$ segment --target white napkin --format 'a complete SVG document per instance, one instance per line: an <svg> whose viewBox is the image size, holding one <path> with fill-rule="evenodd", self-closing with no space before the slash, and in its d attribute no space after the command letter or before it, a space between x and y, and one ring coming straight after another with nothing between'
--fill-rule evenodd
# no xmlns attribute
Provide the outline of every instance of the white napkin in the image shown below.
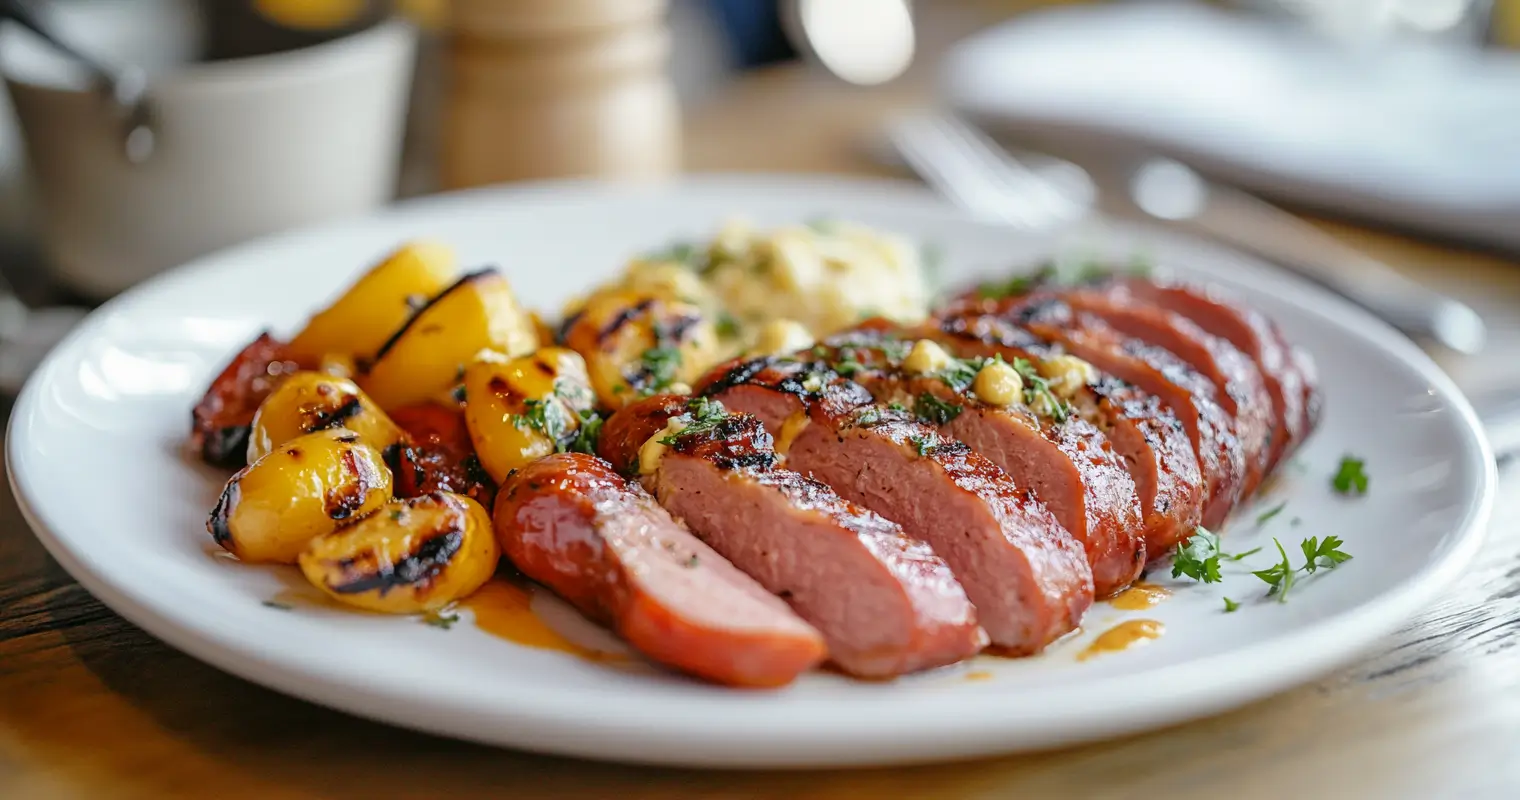
<svg viewBox="0 0 1520 800"><path fill-rule="evenodd" d="M957 47L943 64L943 90L952 105L1014 136L1073 130L1169 154L1229 182L1283 200L1439 236L1520 252L1520 57L1506 53L1456 51L1408 43L1357 49L1292 27L1194 5L1141 3L1063 8L1031 14L978 34Z"/></svg>

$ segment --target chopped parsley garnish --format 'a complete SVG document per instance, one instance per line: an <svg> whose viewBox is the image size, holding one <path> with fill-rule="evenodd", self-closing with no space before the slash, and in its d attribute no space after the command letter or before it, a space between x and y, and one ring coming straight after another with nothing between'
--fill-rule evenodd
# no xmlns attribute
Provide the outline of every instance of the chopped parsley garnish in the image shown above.
<svg viewBox="0 0 1520 800"><path fill-rule="evenodd" d="M1011 365L1023 381L1026 401L1037 412L1050 417L1057 423L1065 422L1070 415L1070 407L1051 390L1049 382L1028 359L1015 358Z"/></svg>
<svg viewBox="0 0 1520 800"><path fill-rule="evenodd" d="M959 416L965 410L962 405L950 403L928 392L916 396L914 407L914 412L920 421L936 425L945 425Z"/></svg>
<svg viewBox="0 0 1520 800"><path fill-rule="evenodd" d="M585 410L578 413L580 424L571 443L561 451L577 452L594 455L604 421L595 411Z"/></svg>
<svg viewBox="0 0 1520 800"><path fill-rule="evenodd" d="M842 377L850 378L867 368L853 357L847 357L832 365L832 369Z"/></svg>
<svg viewBox="0 0 1520 800"><path fill-rule="evenodd" d="M879 408L874 406L863 409L857 416L854 423L858 426L868 426L873 425L880 421L881 417L881 412Z"/></svg>
<svg viewBox="0 0 1520 800"><path fill-rule="evenodd" d="M1337 472L1332 480L1332 485L1335 491L1343 495L1360 495L1367 493L1369 478L1365 471L1365 461L1347 454L1342 458Z"/></svg>
<svg viewBox="0 0 1520 800"><path fill-rule="evenodd" d="M1045 265L1033 273L1015 276L1003 281L993 281L985 283L978 287L977 294L984 299L1001 299L1020 296L1028 293L1042 284L1050 282L1058 277L1058 270L1052 265Z"/></svg>
<svg viewBox="0 0 1520 800"><path fill-rule="evenodd" d="M395 509L390 512L390 519L393 521L399 521L406 515L403 509Z"/></svg>
<svg viewBox="0 0 1520 800"><path fill-rule="evenodd" d="M715 324L716 331L719 336L725 339L730 339L737 338L740 333L740 327L735 317L727 311L721 311L717 316Z"/></svg>
<svg viewBox="0 0 1520 800"><path fill-rule="evenodd" d="M894 401L888 404L888 408L893 411L901 412L905 412L908 410L906 406L899 402Z"/></svg>
<svg viewBox="0 0 1520 800"><path fill-rule="evenodd" d="M655 394L667 389L675 382L676 376L682 364L682 355L678 347L660 346L645 350L640 356L641 372L648 379L639 391L644 395Z"/></svg>
<svg viewBox="0 0 1520 800"><path fill-rule="evenodd" d="M1286 505L1286 501L1284 501L1258 515L1256 521L1256 525L1262 525L1269 521L1281 513L1284 509Z"/></svg>
<svg viewBox="0 0 1520 800"><path fill-rule="evenodd" d="M928 456L933 450L937 444L937 438L932 435L928 436L915 436L909 437L909 441L914 445L919 456Z"/></svg>
<svg viewBox="0 0 1520 800"><path fill-rule="evenodd" d="M292 606L288 604L274 600L264 600L261 604L265 607L278 610L287 611L293 610Z"/></svg>
<svg viewBox="0 0 1520 800"><path fill-rule="evenodd" d="M1240 603L1227 597L1223 597L1224 607L1224 613L1231 613L1239 609Z"/></svg>
<svg viewBox="0 0 1520 800"><path fill-rule="evenodd" d="M695 396L686 402L686 415L690 420L679 433L663 437L658 440L660 444L671 446L676 444L679 437L689 434L701 434L711 432L728 417L728 411L720 401Z"/></svg>
<svg viewBox="0 0 1520 800"><path fill-rule="evenodd" d="M465 385L459 385L452 390L452 396L456 403L466 403L467 395Z"/></svg>
<svg viewBox="0 0 1520 800"><path fill-rule="evenodd" d="M558 399L551 397L543 399L529 399L524 402L524 413L511 416L512 424L519 428L538 432L558 445L565 437L569 429L570 421L567 416L567 411Z"/></svg>
<svg viewBox="0 0 1520 800"><path fill-rule="evenodd" d="M684 563L685 568L694 568L698 566L699 562L699 558L697 554L692 554Z"/></svg>
<svg viewBox="0 0 1520 800"><path fill-rule="evenodd" d="M425 612L422 616L422 621L429 626L440 628L446 630L450 630L455 623L459 621L459 615L451 610L444 609Z"/></svg>
<svg viewBox="0 0 1520 800"><path fill-rule="evenodd" d="M974 382L977 374L989 359L982 358L966 359L958 359L952 358L947 366L935 373L935 377L957 392L962 392L969 388Z"/></svg>
<svg viewBox="0 0 1520 800"><path fill-rule="evenodd" d="M1075 278L1077 283L1093 283L1103 280L1113 274L1112 270L1098 262L1089 260L1083 263L1077 270Z"/></svg>

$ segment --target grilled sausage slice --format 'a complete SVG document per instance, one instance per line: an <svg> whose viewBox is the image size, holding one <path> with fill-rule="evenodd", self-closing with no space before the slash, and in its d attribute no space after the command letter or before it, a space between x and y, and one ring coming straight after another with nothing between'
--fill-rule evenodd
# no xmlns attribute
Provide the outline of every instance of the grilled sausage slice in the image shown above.
<svg viewBox="0 0 1520 800"><path fill-rule="evenodd" d="M753 416L730 414L717 402L662 394L625 407L606 422L600 441L600 453L622 472L642 473L643 484L699 537L771 591L784 598L826 637L831 660L844 672L865 678L885 678L960 661L978 652L987 641L963 588L943 561L927 545L906 535L897 524L841 498L827 486L775 466L771 437Z"/></svg>
<svg viewBox="0 0 1520 800"><path fill-rule="evenodd" d="M1314 364L1306 352L1289 344L1278 327L1259 312L1244 306L1216 287L1207 287L1173 279L1115 276L1102 281L1095 288L1111 296L1129 298L1174 312L1190 320L1209 333L1229 342L1254 361L1262 377L1273 404L1277 432L1272 439L1267 462L1268 473L1292 454L1318 423L1321 401Z"/></svg>
<svg viewBox="0 0 1520 800"><path fill-rule="evenodd" d="M233 468L246 465L251 425L258 408L284 378L300 369L286 344L264 332L240 351L215 378L192 412L191 446L209 465Z"/></svg>
<svg viewBox="0 0 1520 800"><path fill-rule="evenodd" d="M1215 401L1213 385L1166 349L1123 335L1093 315L1077 310L1059 298L1039 297L996 301L997 313L1041 336L1060 342L1071 353L1159 398L1184 425L1197 458L1205 490L1202 524L1213 528L1223 523L1238 501L1245 476L1245 457L1235 432L1234 421Z"/></svg>
<svg viewBox="0 0 1520 800"><path fill-rule="evenodd" d="M993 645L1010 654L1033 654L1074 628L1093 600L1092 574L1081 545L1062 527L1048 509L988 459L903 413L875 406L865 388L819 366L786 359L763 358L721 366L702 381L701 390L731 408L758 416L769 430L780 431L778 446L789 467L830 485L841 496L899 523L909 535L925 541L944 559L967 592Z"/></svg>
<svg viewBox="0 0 1520 800"><path fill-rule="evenodd" d="M1146 551L1151 560L1165 554L1201 521L1203 486L1196 457L1182 424L1156 397L1101 372L1097 380L1077 390L1069 400L1073 414L1098 428L1121 457L1135 485L1141 505ZM964 358L1000 355L1009 362L1021 358L1037 364L1065 353L1061 347L997 316L979 304L961 304L915 331L914 335L931 338L956 355Z"/></svg>
<svg viewBox="0 0 1520 800"><path fill-rule="evenodd" d="M1079 287L1056 292L1059 297L1076 309L1094 314L1121 333L1160 347L1178 357L1210 382L1215 390L1214 397L1225 412L1233 417L1245 462L1245 474L1241 489L1242 498L1253 494L1267 472L1271 455L1271 442L1275 420L1271 397L1256 365L1231 343L1207 332L1187 318L1151 304L1086 288Z"/></svg>
<svg viewBox="0 0 1520 800"><path fill-rule="evenodd" d="M635 648L653 660L710 681L734 686L773 687L784 685L821 662L827 653L821 636L782 602L693 536L638 486L617 475L607 463L587 454L553 454L520 469L498 492L493 518L496 537L506 555L526 575L545 584L589 616L611 626Z"/></svg>
<svg viewBox="0 0 1520 800"><path fill-rule="evenodd" d="M914 373L903 366L915 343L894 330L879 328L856 329L833 337L811 352L868 389L879 403L897 403L913 411L920 422L937 426L942 435L962 441L1004 469L1020 486L1028 486L1073 536L1083 543L1093 572L1096 595L1103 597L1122 589L1137 578L1146 561L1145 532L1135 485L1120 456L1098 428L1078 415L1041 415L1024 402L996 396L981 372L987 369L989 377L1013 367L989 357L953 358L940 368L926 374ZM983 396L1011 402L985 402Z"/></svg>
<svg viewBox="0 0 1520 800"><path fill-rule="evenodd" d="M408 438L395 455L395 491L399 498L417 497L436 492L452 492L470 497L485 507L491 507L497 486L482 466L476 453L461 409L433 403L395 408L391 419L406 432Z"/></svg>

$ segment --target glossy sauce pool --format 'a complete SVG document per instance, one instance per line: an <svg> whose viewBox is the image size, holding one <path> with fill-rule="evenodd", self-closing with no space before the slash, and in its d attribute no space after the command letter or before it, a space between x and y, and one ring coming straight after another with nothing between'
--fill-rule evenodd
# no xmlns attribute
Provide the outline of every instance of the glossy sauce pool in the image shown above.
<svg viewBox="0 0 1520 800"><path fill-rule="evenodd" d="M1107 601L1112 607L1122 610L1141 610L1152 607L1164 601L1172 595L1171 591L1161 586L1139 581L1118 594L1111 597Z"/></svg>
<svg viewBox="0 0 1520 800"><path fill-rule="evenodd" d="M1123 622L1099 634L1088 647L1077 656L1077 660L1084 661L1094 657L1110 653L1121 652L1133 646L1159 638L1165 632L1165 626L1160 621L1143 619Z"/></svg>
<svg viewBox="0 0 1520 800"><path fill-rule="evenodd" d="M485 633L522 646L568 653L596 662L627 662L630 658L623 654L594 650L571 641L544 621L532 607L532 589L497 577L460 603L460 607L469 609L473 614L476 627Z"/></svg>

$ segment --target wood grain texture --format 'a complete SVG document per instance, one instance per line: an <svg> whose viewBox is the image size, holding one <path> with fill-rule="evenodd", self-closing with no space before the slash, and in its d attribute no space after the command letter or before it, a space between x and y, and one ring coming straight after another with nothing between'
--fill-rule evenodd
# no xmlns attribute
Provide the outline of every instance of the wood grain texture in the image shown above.
<svg viewBox="0 0 1520 800"><path fill-rule="evenodd" d="M1140 798L1508 798L1520 796L1520 578L1520 467L1501 467L1500 501L1485 546L1472 571L1437 604L1354 666L1326 679L1229 714L1155 733L1060 752L918 768L794 773L710 772L605 765L483 748L377 725L276 694L201 664L157 642L104 608L52 563L27 529L8 490L0 495L0 798L363 798L509 797L516 798L954 798L1051 797ZM690 119L688 160L699 168L880 172L858 147L884 113L922 99L914 84L879 93L844 90L804 70L785 69L761 75ZM1495 322L1493 347L1478 359L1443 362L1465 386L1500 386L1520 379L1520 269L1514 264L1325 222L1332 231L1424 279L1479 303Z"/></svg>

